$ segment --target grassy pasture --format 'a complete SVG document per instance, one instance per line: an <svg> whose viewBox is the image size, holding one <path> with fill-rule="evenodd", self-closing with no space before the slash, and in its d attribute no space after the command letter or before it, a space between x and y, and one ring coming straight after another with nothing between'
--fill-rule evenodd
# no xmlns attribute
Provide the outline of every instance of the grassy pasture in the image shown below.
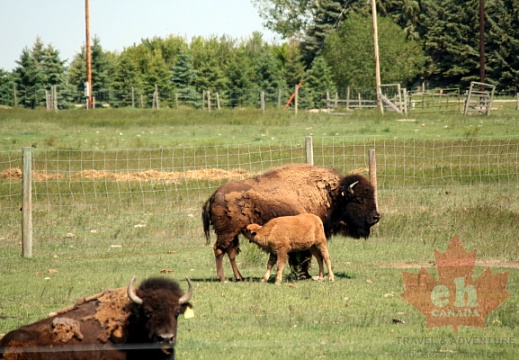
<svg viewBox="0 0 519 360"><path fill-rule="evenodd" d="M20 182L0 180L2 219L0 223L0 333L44 317L48 312L70 305L79 297L96 293L108 287L123 287L135 273L139 279L161 274L180 280L189 276L195 283L195 319L179 321L178 359L213 359L276 358L302 359L387 358L514 358L519 350L519 268L519 238L518 142L503 143L508 136L519 134L518 112L504 110L487 117L465 117L455 114L412 113L409 117L365 111L341 117L321 114L245 111L202 112L105 110L52 112L0 110L2 164L19 156L21 146L36 146L35 155L46 154L45 163L36 155L35 166L53 173L74 173L101 167L139 172L152 168L173 171L177 168L194 169L212 164L240 164L250 160L249 172L261 171L265 149L270 149L270 164L284 163L288 158L304 162L301 137L313 134L317 165L336 166L342 171L364 167L367 147L375 147L377 154L389 154L379 165L379 200L383 217L370 239L358 241L336 237L329 244L336 282L286 281L281 286L259 283L268 256L242 240L242 254L238 256L241 273L249 279L243 283L216 283L212 247L205 245L199 217L200 205L221 180L195 180L143 182L101 180L75 181L64 179L35 183L35 256L31 259L20 258L19 204L7 194L20 194ZM457 335L450 327L426 329L426 319L399 295L404 291L402 271L418 273L422 265L435 278L434 249L444 251L453 234L457 232L467 251L478 250L474 279L479 277L486 266L492 265L492 273L507 271L510 298L486 318L486 328L461 327ZM234 144L248 144L259 152L235 151ZM219 144L233 149L223 155L210 152ZM232 273L226 259L225 272L229 278ZM404 145L415 144L412 154Z"/></svg>

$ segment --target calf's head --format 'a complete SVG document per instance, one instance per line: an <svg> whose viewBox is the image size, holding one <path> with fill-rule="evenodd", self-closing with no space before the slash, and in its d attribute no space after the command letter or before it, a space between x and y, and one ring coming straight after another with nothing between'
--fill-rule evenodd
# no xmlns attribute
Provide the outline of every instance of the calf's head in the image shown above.
<svg viewBox="0 0 519 360"><path fill-rule="evenodd" d="M262 226L258 224L253 223L246 226L246 227L243 231L243 235L251 241L253 241L258 231L262 230Z"/></svg>
<svg viewBox="0 0 519 360"><path fill-rule="evenodd" d="M164 353L171 352L176 342L177 328L177 319L180 314L184 314L193 307L189 302L193 293L192 285L189 279L186 279L188 283L188 291L184 294L177 283L168 279L162 278L151 278L146 280L135 290L133 285L136 279L135 275L131 280L128 286L128 296L135 305L134 318L137 320L135 326L143 338L138 341L155 343L161 347Z"/></svg>

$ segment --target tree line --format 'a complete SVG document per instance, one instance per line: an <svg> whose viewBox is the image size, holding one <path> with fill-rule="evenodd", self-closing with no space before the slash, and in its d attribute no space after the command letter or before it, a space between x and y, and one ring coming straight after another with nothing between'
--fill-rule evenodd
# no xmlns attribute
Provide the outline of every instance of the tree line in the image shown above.
<svg viewBox="0 0 519 360"><path fill-rule="evenodd" d="M279 103L280 90L290 94L296 84L303 83L298 104L303 107L324 107L326 93L344 92L347 87L374 92L373 25L369 2L357 0L253 0L267 27L281 35L284 41L268 44L258 31L246 39L234 39L228 36L195 37L189 40L181 36L171 35L144 39L118 52L104 51L99 36L94 36L91 47L92 59L93 92L98 103L107 102L112 106L125 107L135 105L136 98L145 106L150 106L157 88L163 104L172 105L173 98L190 107L202 107L202 92L218 93L225 107L257 106L260 92L264 93L269 103ZM378 2L378 26L381 75L383 83L399 83L408 89L426 83L429 87L467 87L471 81L479 81L479 0L390 0ZM86 57L84 47L68 62L61 58L58 50L37 37L33 46L24 48L14 70L10 72L0 69L0 104L30 108L37 108L45 105L45 91L55 86L59 89L58 107L64 108L83 103L86 77ZM496 85L498 90L516 91L519 81L519 29L513 25L519 21L519 0L485 0L486 82Z"/></svg>

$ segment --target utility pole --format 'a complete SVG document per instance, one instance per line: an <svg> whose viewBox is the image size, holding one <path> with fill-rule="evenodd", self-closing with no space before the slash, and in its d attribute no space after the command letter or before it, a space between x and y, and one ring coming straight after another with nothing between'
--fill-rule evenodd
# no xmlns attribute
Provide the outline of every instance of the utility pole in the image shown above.
<svg viewBox="0 0 519 360"><path fill-rule="evenodd" d="M85 0L85 12L86 34L86 67L87 75L86 73L87 80L85 88L85 96L87 99L87 109L93 108L92 87L92 62L91 58L90 29L90 11L89 0Z"/></svg>
<svg viewBox="0 0 519 360"><path fill-rule="evenodd" d="M377 105L379 106L381 113L384 113L384 108L381 99L381 79L380 72L379 55L378 36L377 15L376 4L376 0L371 0L372 13L373 27L374 49L375 67L376 93L377 101Z"/></svg>

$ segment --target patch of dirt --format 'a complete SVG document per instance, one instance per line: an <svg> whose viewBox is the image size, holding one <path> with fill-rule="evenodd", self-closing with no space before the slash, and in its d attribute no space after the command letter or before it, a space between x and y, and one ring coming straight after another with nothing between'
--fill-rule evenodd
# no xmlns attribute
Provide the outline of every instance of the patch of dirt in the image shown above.
<svg viewBox="0 0 519 360"><path fill-rule="evenodd" d="M191 170L181 172L168 172L152 170L137 172L114 172L103 170L96 170L92 169L75 172L65 172L61 173L42 171L32 171L31 176L33 181L41 181L62 180L67 179L80 181L83 180L100 180L123 181L173 181L171 182L186 180L212 180L216 181L223 180L239 180L251 178L260 174L247 171L243 169L237 169L225 170L214 168L205 169ZM19 168L9 168L0 172L0 179L17 180L21 180L23 176L23 171ZM358 168L348 173L351 174L359 174L368 172L368 168Z"/></svg>
<svg viewBox="0 0 519 360"><path fill-rule="evenodd" d="M33 181L43 181L68 179L79 180L101 180L124 181L154 181L158 180L167 181L196 180L237 180L250 178L256 175L245 170L241 169L224 170L220 169L210 169L190 170L183 172L163 172L154 170L150 170L139 172L129 172L119 173L102 170L100 171L91 169L78 172L58 173L51 173L44 171L33 171L31 175ZM18 168L10 168L0 172L0 179L21 180L23 176L22 170Z"/></svg>
<svg viewBox="0 0 519 360"><path fill-rule="evenodd" d="M384 268L407 269L411 269L418 268L416 269L434 267L436 266L434 262L421 262L414 263L396 262L394 263L377 263L378 266ZM492 268L508 268L519 269L519 261L493 260L480 260L475 262L475 266L487 267Z"/></svg>

